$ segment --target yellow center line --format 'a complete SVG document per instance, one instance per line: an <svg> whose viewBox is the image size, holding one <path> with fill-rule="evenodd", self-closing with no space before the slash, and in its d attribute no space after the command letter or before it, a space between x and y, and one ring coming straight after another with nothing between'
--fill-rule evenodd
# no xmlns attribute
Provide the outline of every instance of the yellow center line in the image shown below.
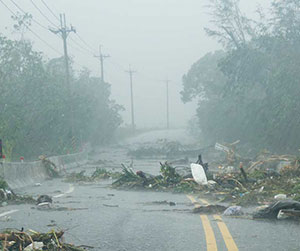
<svg viewBox="0 0 300 251"><path fill-rule="evenodd" d="M205 206L209 205L209 202L203 199L200 199L199 197L199 201L202 202Z"/></svg>
<svg viewBox="0 0 300 251"><path fill-rule="evenodd" d="M208 218L207 215L200 215L201 221L202 219L202 224L205 232L206 240L207 251L216 251L218 250L216 241L214 233Z"/></svg>
<svg viewBox="0 0 300 251"><path fill-rule="evenodd" d="M189 195L186 196L191 200L191 202L194 204L199 204L199 203L193 196Z"/></svg>
<svg viewBox="0 0 300 251"><path fill-rule="evenodd" d="M226 246L229 251L238 251L238 248L229 231L229 230L226 225L223 221L220 215L214 215L214 219L218 221L217 224L224 240Z"/></svg>
<svg viewBox="0 0 300 251"><path fill-rule="evenodd" d="M229 251L238 251L238 248L230 232L225 223L219 215L214 215L214 219L217 220L217 224L222 236L226 246ZM205 233L206 239L207 251L217 250L217 246L215 236L207 215L202 215L200 216ZM193 204L199 204L199 203L193 196L187 195L187 197L191 200ZM210 205L208 201L199 198L198 200L205 205Z"/></svg>
<svg viewBox="0 0 300 251"><path fill-rule="evenodd" d="M205 234L207 251L216 251L218 250L217 247L215 236L207 215L200 215L200 216ZM187 195L187 197L191 200L193 204L199 204L199 203L193 196Z"/></svg>

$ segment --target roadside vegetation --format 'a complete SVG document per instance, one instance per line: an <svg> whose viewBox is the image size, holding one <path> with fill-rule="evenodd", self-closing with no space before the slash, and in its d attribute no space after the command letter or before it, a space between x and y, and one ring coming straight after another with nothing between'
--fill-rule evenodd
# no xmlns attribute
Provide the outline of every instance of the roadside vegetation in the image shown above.
<svg viewBox="0 0 300 251"><path fill-rule="evenodd" d="M194 135L201 133L201 141L210 144L218 141L225 142L232 142L239 140L255 153L265 148L275 152L298 152L300 139L300 119L299 115L300 106L299 99L300 87L299 83L300 75L299 67L300 63L300 21L299 16L300 2L295 0L280 0L272 1L270 11L265 13L258 9L256 20L250 19L241 12L238 0L213 0L210 5L211 20L212 28L206 29L208 36L213 37L223 46L223 50L209 53L196 62L183 78L182 101L187 102L197 99L198 103L197 115L191 126Z"/></svg>
<svg viewBox="0 0 300 251"><path fill-rule="evenodd" d="M121 122L119 111L123 108L110 99L110 84L103 82L99 78L92 76L87 69L74 70L72 62L70 71L71 91L67 87L65 76L65 66L63 57L49 59L42 53L34 49L32 41L26 40L22 35L20 40L12 40L0 34L0 87L1 91L0 106L0 137L3 141L4 153L9 160L23 156L27 158L37 158L40 154L51 155L72 152L72 133L75 138L76 151L79 151L82 145L87 142L95 144L101 144L109 141ZM15 28L18 31L26 29L30 16L18 18ZM70 111L73 110L73 117Z"/></svg>

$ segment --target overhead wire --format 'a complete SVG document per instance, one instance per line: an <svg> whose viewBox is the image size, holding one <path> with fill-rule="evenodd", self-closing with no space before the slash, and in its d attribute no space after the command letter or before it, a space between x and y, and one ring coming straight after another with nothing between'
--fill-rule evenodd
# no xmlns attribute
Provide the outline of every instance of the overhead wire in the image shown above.
<svg viewBox="0 0 300 251"><path fill-rule="evenodd" d="M75 33L78 38L90 49L93 51L95 50L91 47L93 46L91 46L77 33Z"/></svg>
<svg viewBox="0 0 300 251"><path fill-rule="evenodd" d="M80 44L74 39L71 37L70 36L70 40L80 48L80 49L89 53L92 55L95 55L93 48L76 32L76 36L80 39L82 43L84 43L87 48L84 47ZM41 0L41 1L52 15L59 21L61 20L58 17L51 8L47 5L45 1ZM52 24L54 23L40 10L40 8L32 1L34 0L30 0L32 3L46 19ZM71 47L75 47L73 46L71 45ZM77 48L76 48L74 49L79 49ZM56 27L58 28L57 25Z"/></svg>
<svg viewBox="0 0 300 251"><path fill-rule="evenodd" d="M87 52L93 55L93 53L87 49L86 49L77 42L71 37L70 36L70 40L80 48L74 48L75 47L71 44L69 44L69 46L79 51L81 50L81 52L85 53ZM31 2L34 6L39 12L49 23L53 25L57 28L59 29L59 27L43 13L39 7L32 1L34 0L30 0ZM54 15L57 20L60 20L45 2L44 3L51 14ZM60 37L57 33L56 35L59 37ZM48 30L46 27L45 28ZM14 0L10 0L12 1Z"/></svg>
<svg viewBox="0 0 300 251"><path fill-rule="evenodd" d="M39 12L46 20L57 28L58 28L58 25L53 22L52 21L52 20L47 17L41 10L34 2L33 0L30 0L33 5Z"/></svg>
<svg viewBox="0 0 300 251"><path fill-rule="evenodd" d="M50 48L61 56L62 56L62 54L48 43L48 42L41 38L36 32L31 29L28 25L24 24L27 29L36 37ZM8 6L3 0L0 0L0 1L9 12L12 13L13 16L17 17L17 16Z"/></svg>
<svg viewBox="0 0 300 251"><path fill-rule="evenodd" d="M44 0L41 0L41 1L44 5L55 18L60 22L60 19L59 18L52 10L46 3Z"/></svg>
<svg viewBox="0 0 300 251"><path fill-rule="evenodd" d="M71 41L75 44L77 48L75 48L73 44L70 44L70 46L78 51L81 51L82 53L86 53L86 52L93 56L95 55L94 50L78 33L75 33L78 38L85 46L86 47L84 47L71 37L70 38ZM41 41L45 44L50 48L61 56L62 56L61 52L60 52L43 39L34 31L27 25L25 25L28 30ZM57 28L59 28L57 24L54 23L51 19L46 16L33 0L29 0L33 5L44 18L51 24ZM42 3L56 20L61 21L58 17L54 12L46 3L44 0L41 0ZM110 64L112 64L117 71L116 67L120 69L121 71L125 71L127 69L121 65L113 60L110 60ZM24 9L17 4L14 0L10 0L13 5L17 7L17 9L18 9L25 14L27 13ZM39 22L34 18L32 18L32 21L42 28L46 30L50 30L47 27ZM1 3L16 17L18 16L5 4L3 0L0 0ZM144 74L139 73L139 75L143 75L145 77L149 80L159 81L157 79L151 78L147 76ZM76 65L80 66L81 67L85 67L75 62L72 62ZM60 37L57 33L56 36Z"/></svg>
<svg viewBox="0 0 300 251"><path fill-rule="evenodd" d="M42 28L48 31L49 31L49 28L48 28L39 22L34 18L32 18L32 21L38 25ZM17 8L25 14L27 14L27 12L18 5L14 0L10 0ZM59 36L57 33L56 35L59 37Z"/></svg>
<svg viewBox="0 0 300 251"><path fill-rule="evenodd" d="M92 55L93 56L96 54L91 51L87 49L82 46L75 40L71 37L68 38L82 50Z"/></svg>

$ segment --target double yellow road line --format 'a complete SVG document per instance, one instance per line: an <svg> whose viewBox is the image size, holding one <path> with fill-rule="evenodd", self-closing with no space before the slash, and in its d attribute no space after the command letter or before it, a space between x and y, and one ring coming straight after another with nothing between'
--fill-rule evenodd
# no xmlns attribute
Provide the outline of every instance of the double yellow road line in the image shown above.
<svg viewBox="0 0 300 251"><path fill-rule="evenodd" d="M207 251L216 251L218 250L215 236L214 232L207 215L200 215L200 216L205 234ZM218 227L220 231L226 246L229 251L238 251L238 248L230 233L230 232L226 225L223 221L220 215L213 215L214 218L217 222ZM194 205L199 205L203 204L205 205L209 205L209 204L206 200L202 199L197 200L192 196L188 195L187 197L189 198Z"/></svg>

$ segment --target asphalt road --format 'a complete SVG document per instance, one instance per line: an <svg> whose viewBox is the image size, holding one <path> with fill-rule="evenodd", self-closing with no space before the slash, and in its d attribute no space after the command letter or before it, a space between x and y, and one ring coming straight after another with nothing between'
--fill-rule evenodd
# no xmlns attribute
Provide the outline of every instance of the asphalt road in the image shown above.
<svg viewBox="0 0 300 251"><path fill-rule="evenodd" d="M204 215L192 214L191 210L197 203L201 204L214 203L201 196L200 198L193 195L151 192L129 191L114 190L110 188L110 181L87 185L74 185L66 183L61 180L48 180L38 187L27 187L17 192L34 195L47 194L53 196L55 210L39 210L33 205L6 206L0 208L0 228L18 228L33 229L37 231L48 231L52 229L66 229L66 241L77 244L93 246L95 250L118 250L122 251L149 250L252 250L300 250L300 224L288 221L261 221L246 219L224 217L219 215ZM99 158L106 159L111 166L117 165L116 161L120 161L120 156L126 161L126 155L117 155L118 151L122 154L122 148L112 148L99 150ZM165 200L175 202L176 206L154 204L154 202ZM151 160L148 164L144 162L144 168L148 170L152 165L155 170L155 161ZM77 170L94 168L91 166L85 166Z"/></svg>

